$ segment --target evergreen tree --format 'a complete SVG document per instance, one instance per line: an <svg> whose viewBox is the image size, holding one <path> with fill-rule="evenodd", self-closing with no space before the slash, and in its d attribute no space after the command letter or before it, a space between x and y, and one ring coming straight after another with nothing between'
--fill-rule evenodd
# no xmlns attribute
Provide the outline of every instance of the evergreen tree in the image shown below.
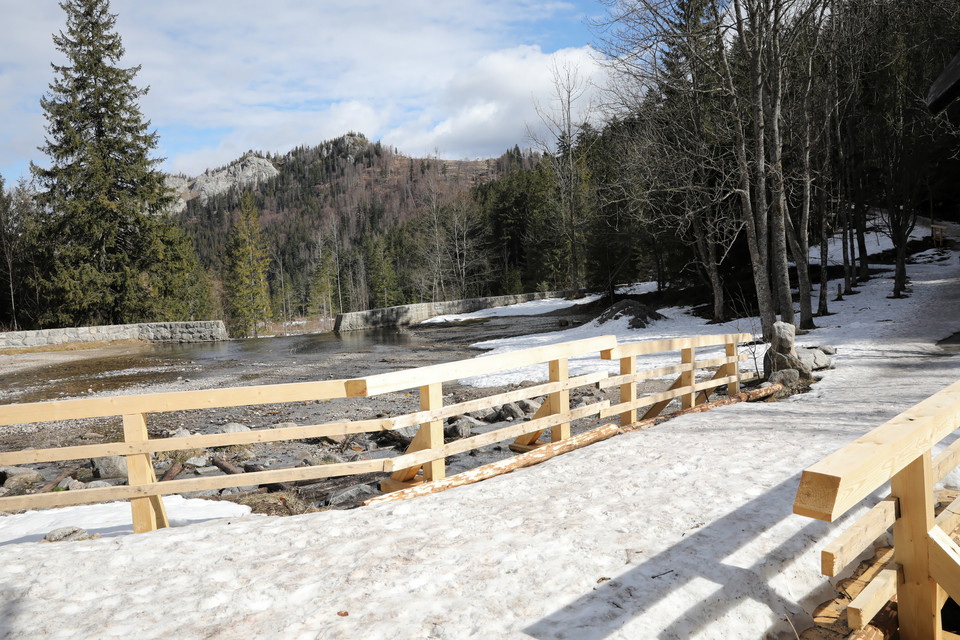
<svg viewBox="0 0 960 640"><path fill-rule="evenodd" d="M177 286L153 286L157 276L187 281L190 277L191 260L162 263L166 255L178 256L192 247L184 245L161 214L170 201L158 165L160 159L150 157L158 138L140 112L138 101L148 91L133 84L140 67L124 68L119 65L124 52L120 36L115 30L116 15L110 13L108 0L67 0L59 4L66 13L66 30L52 36L55 46L67 58L64 65L53 64L54 78L41 102L47 122L47 137L41 149L49 158L49 167L30 165L39 187L37 202L40 207L37 288L41 295L39 324L52 325L119 323L153 319L158 309L165 318L184 294ZM164 247L168 241L180 242L176 248Z"/></svg>
<svg viewBox="0 0 960 640"><path fill-rule="evenodd" d="M228 314L228 324L231 335L242 337L257 336L258 323L269 317L270 305L267 283L267 271L269 263L269 255L260 222L260 216L252 194L248 193L243 196L240 209L230 230L227 241L225 284L226 305Z"/></svg>

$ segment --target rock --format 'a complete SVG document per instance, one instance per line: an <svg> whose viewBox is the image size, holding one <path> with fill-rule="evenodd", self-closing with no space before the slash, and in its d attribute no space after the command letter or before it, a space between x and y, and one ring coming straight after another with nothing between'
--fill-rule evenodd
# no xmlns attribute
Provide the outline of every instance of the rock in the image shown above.
<svg viewBox="0 0 960 640"><path fill-rule="evenodd" d="M652 321L664 319L664 317L656 311L648 306L635 300L627 299L616 303L607 309L597 317L596 323L601 325L611 321L624 317L629 318L628 326L633 329L646 328Z"/></svg>
<svg viewBox="0 0 960 640"><path fill-rule="evenodd" d="M44 482L44 478L39 472L33 471L27 471L8 476L3 485L4 488L9 490L24 489L30 488L35 484Z"/></svg>
<svg viewBox="0 0 960 640"><path fill-rule="evenodd" d="M833 356L837 354L837 350L836 347L830 346L822 345L817 348L827 356Z"/></svg>
<svg viewBox="0 0 960 640"><path fill-rule="evenodd" d="M247 154L237 161L220 170L208 171L196 178L193 183L185 193L188 197L195 194L199 198L201 203L212 197L226 192L232 187L241 188L263 182L276 176L279 172L269 160L251 154Z"/></svg>
<svg viewBox="0 0 960 640"><path fill-rule="evenodd" d="M463 416L452 424L445 425L444 430L444 437L457 439L469 437L474 429L480 426L485 426L487 424L467 416Z"/></svg>
<svg viewBox="0 0 960 640"><path fill-rule="evenodd" d="M171 433L170 436L176 438L189 437L193 435L190 431L183 427L181 427Z"/></svg>
<svg viewBox="0 0 960 640"><path fill-rule="evenodd" d="M777 371L787 369L793 369L797 370L802 378L809 378L811 373L812 358L809 358L809 363L802 362L799 357L795 355L777 353L771 348L765 353L763 362L764 374L768 377Z"/></svg>
<svg viewBox="0 0 960 640"><path fill-rule="evenodd" d="M196 498L206 498L215 497L219 496L219 489L208 489L210 490L205 490L185 493L181 494L183 498L187 499Z"/></svg>
<svg viewBox="0 0 960 640"><path fill-rule="evenodd" d="M220 473L220 470L217 466L211 465L209 466L201 466L197 467L194 471L197 475L216 475Z"/></svg>
<svg viewBox="0 0 960 640"><path fill-rule="evenodd" d="M101 434L94 432L87 432L81 436L81 439L86 440L101 440L105 437Z"/></svg>
<svg viewBox="0 0 960 640"><path fill-rule="evenodd" d="M57 486L62 489L73 490L81 490L87 487L86 483L80 481L69 477L61 481Z"/></svg>
<svg viewBox="0 0 960 640"><path fill-rule="evenodd" d="M66 526L48 532L42 540L42 542L50 542L73 541L87 540L100 538L99 534L90 535L86 530L76 526Z"/></svg>
<svg viewBox="0 0 960 640"><path fill-rule="evenodd" d="M346 436L340 435L328 435L327 436L323 436L319 439L325 443L335 445L342 445L346 440Z"/></svg>
<svg viewBox="0 0 960 640"><path fill-rule="evenodd" d="M799 383L800 377L800 373L795 369L783 369L772 373L767 381L771 384L778 383L782 384L785 390L792 390L796 388Z"/></svg>
<svg viewBox="0 0 960 640"><path fill-rule="evenodd" d="M775 322L773 326L770 349L780 354L796 356L795 341L796 329L793 324L781 322Z"/></svg>
<svg viewBox="0 0 960 640"><path fill-rule="evenodd" d="M0 466L0 483L4 483L13 476L25 474L38 474L35 470L27 467L5 466ZM42 476L41 479L36 482L42 481Z"/></svg>
<svg viewBox="0 0 960 640"><path fill-rule="evenodd" d="M380 491L375 485L365 484L361 484L333 491L327 497L325 501L327 505L334 506L354 502L358 502L374 495L378 495Z"/></svg>
<svg viewBox="0 0 960 640"><path fill-rule="evenodd" d="M225 433L223 434L232 433L249 432L251 429L248 427L239 423L232 422L224 425L219 428L219 433Z"/></svg>
<svg viewBox="0 0 960 640"><path fill-rule="evenodd" d="M185 465L189 465L200 468L210 466L210 460L209 456L203 455L195 456L188 459L184 462Z"/></svg>
<svg viewBox="0 0 960 640"><path fill-rule="evenodd" d="M523 399L516 402L517 406L527 414L536 413L541 407L542 403L532 399Z"/></svg>
<svg viewBox="0 0 960 640"><path fill-rule="evenodd" d="M465 414L471 417L486 422L496 422L497 411L493 409L487 408Z"/></svg>
<svg viewBox="0 0 960 640"><path fill-rule="evenodd" d="M521 419L525 417L525 413L520 409L516 403L507 403L500 408L497 418L498 421L505 421L517 419Z"/></svg>
<svg viewBox="0 0 960 640"><path fill-rule="evenodd" d="M115 486L110 483L102 480L96 480L85 483L85 487L90 489L97 488L107 488L113 486Z"/></svg>

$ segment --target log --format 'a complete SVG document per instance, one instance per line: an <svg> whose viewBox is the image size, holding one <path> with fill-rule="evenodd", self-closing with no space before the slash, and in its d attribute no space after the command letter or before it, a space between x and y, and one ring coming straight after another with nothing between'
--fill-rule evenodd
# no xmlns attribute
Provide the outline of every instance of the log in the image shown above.
<svg viewBox="0 0 960 640"><path fill-rule="evenodd" d="M227 474L232 475L240 474L244 473L244 469L240 468L218 456L212 456L211 459L212 464L219 468L222 471Z"/></svg>
<svg viewBox="0 0 960 640"><path fill-rule="evenodd" d="M783 389L782 384L776 383L769 386L756 389L713 401L701 404L691 408L638 421L622 428L622 432L628 432L645 429L675 417L692 413L705 412L718 407L744 402L760 400L775 394Z"/></svg>
<svg viewBox="0 0 960 640"><path fill-rule="evenodd" d="M73 475L76 473L76 469L72 468L67 468L62 471L56 478L39 489L36 493L46 493L51 491L62 481L68 477Z"/></svg>
<svg viewBox="0 0 960 640"><path fill-rule="evenodd" d="M180 474L183 469L183 463L179 461L174 461L170 468L166 471L160 481L162 482L167 481L173 480Z"/></svg>
<svg viewBox="0 0 960 640"><path fill-rule="evenodd" d="M440 492L459 486L471 484L518 469L534 465L556 456L611 437L626 432L642 429L679 415L707 411L713 408L745 401L758 400L772 395L783 389L781 384L774 384L769 387L754 390L656 418L642 421L621 429L615 425L605 425L577 435L562 441L547 444L534 450L503 460L476 468L438 481L421 483L415 486L370 498L362 503L363 506L387 502L399 501Z"/></svg>
<svg viewBox="0 0 960 640"><path fill-rule="evenodd" d="M621 430L615 425L605 425L564 440L548 444L529 452L463 472L437 481L427 482L411 487L368 499L362 503L364 506L377 503L399 501L440 492L459 486L471 484L521 468L534 465L556 456L611 437L618 434Z"/></svg>

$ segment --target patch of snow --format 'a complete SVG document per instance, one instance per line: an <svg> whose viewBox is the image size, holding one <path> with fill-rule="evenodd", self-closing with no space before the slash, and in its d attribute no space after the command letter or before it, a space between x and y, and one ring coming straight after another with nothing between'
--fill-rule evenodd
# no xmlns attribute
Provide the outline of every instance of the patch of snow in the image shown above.
<svg viewBox="0 0 960 640"><path fill-rule="evenodd" d="M549 298L490 308L468 313L439 315L426 320L420 324L438 323L497 317L524 316L531 316L540 315L563 309L594 302L602 297L599 293L572 300L561 298Z"/></svg>

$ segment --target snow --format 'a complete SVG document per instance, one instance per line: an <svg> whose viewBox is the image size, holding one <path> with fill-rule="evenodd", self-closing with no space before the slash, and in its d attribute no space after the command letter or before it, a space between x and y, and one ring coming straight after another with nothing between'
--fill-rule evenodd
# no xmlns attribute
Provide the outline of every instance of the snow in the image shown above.
<svg viewBox="0 0 960 640"><path fill-rule="evenodd" d="M51 544L21 542L0 546L0 637L129 637L436 638L516 638L597 640L611 638L794 638L790 622L800 630L811 624L810 612L835 592L819 571L820 549L876 501L879 493L833 525L793 515L792 504L802 469L960 378L960 357L946 353L934 343L960 330L960 263L956 252L945 252L947 260L910 265L912 296L890 300L892 273L882 274L840 302L830 302L834 315L817 319L821 327L798 339L804 345L831 344L839 349L834 366L809 393L774 403L745 403L678 418L643 431L622 435L514 473L416 500L291 517L232 517L138 535ZM612 331L631 339L751 329L737 324L707 325L683 309L665 310L670 319L636 332L610 324L486 345L493 349L509 349Z"/></svg>
<svg viewBox="0 0 960 640"><path fill-rule="evenodd" d="M602 295L588 295L578 299L549 298L479 310L475 312L456 314L451 314L436 316L422 322L424 324L450 322L497 317L522 316L531 316L540 315L579 305L588 304L600 299Z"/></svg>

